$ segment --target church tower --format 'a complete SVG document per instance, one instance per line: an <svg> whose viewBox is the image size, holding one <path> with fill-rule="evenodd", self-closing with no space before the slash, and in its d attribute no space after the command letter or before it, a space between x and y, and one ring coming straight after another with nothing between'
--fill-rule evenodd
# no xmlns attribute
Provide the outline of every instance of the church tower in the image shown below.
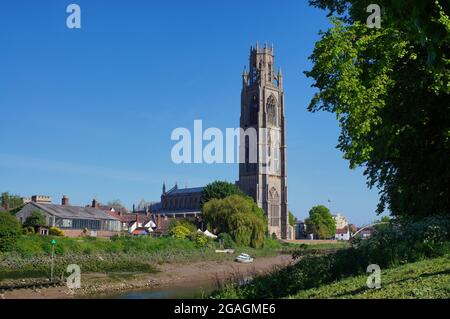
<svg viewBox="0 0 450 319"><path fill-rule="evenodd" d="M269 46L259 47L250 47L250 59L249 72L245 68L242 77L241 107L240 126L246 133L248 129L256 131L256 143L251 142L248 133L240 136L241 151L245 151L245 156L239 164L239 179L238 184L242 191L254 198L259 207L263 208L267 215L269 234L275 233L278 238L287 238L288 234L287 182L286 163L286 151L284 99L283 83L281 69L275 74L274 59L274 48ZM251 148L256 149L257 157L255 161L250 160Z"/></svg>

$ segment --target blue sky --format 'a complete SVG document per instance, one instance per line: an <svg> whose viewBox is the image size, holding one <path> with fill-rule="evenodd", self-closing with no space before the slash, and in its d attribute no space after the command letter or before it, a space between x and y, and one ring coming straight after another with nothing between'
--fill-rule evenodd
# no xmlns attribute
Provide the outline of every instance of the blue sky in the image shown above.
<svg viewBox="0 0 450 319"><path fill-rule="evenodd" d="M361 169L351 171L336 147L339 129L334 115L326 113L310 113L305 110L314 92L303 72L311 67L309 58L320 29L326 29L329 24L324 12L307 6L307 1L287 0L280 2L263 0L229 1L196 0L162 1L80 1L33 1L2 1L0 15L0 190L23 195L42 194L51 195L56 203L64 193L68 195L72 204L85 205L94 197L103 202L117 198L129 207L142 199L158 201L163 181L170 187L176 182L181 186L200 186L217 179L235 181L238 176L237 164L173 164L169 155L175 142L170 139L171 131L179 126L193 129L194 119L203 119L203 127L217 127L222 129L239 126L241 78L243 68L248 62L249 47L257 41L274 43L277 63L283 70L286 100L288 163L289 207L302 220L313 205L330 202L330 208L349 217L351 222L363 224L374 220L378 196L376 190L368 190ZM66 8L71 2L81 6L81 30L66 28Z"/></svg>

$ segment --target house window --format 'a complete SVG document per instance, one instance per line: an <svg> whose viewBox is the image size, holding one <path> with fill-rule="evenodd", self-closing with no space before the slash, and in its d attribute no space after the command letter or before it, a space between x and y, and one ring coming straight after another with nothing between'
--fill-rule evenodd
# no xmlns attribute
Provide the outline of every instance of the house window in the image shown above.
<svg viewBox="0 0 450 319"><path fill-rule="evenodd" d="M99 230L101 229L101 225L100 220L95 220L77 219L73 219L72 222L72 228L77 229L84 229L86 228L90 230Z"/></svg>
<svg viewBox="0 0 450 319"><path fill-rule="evenodd" d="M63 219L62 222L62 227L65 228L71 228L72 226L72 220L68 219Z"/></svg>

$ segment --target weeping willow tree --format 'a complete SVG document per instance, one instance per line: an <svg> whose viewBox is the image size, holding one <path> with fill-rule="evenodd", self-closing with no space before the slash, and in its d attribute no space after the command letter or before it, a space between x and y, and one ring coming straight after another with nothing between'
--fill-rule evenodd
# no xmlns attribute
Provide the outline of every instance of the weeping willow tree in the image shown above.
<svg viewBox="0 0 450 319"><path fill-rule="evenodd" d="M256 248L261 248L264 244L264 239L267 232L267 220L263 210L256 205L252 198L238 195L233 195L220 199L213 199L207 202L203 206L203 218L209 229L216 233L228 233L238 245L249 246Z"/></svg>

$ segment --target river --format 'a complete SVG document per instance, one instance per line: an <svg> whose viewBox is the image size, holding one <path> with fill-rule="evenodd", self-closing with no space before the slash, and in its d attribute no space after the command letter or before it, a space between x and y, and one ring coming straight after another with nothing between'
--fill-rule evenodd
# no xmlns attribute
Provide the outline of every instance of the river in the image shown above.
<svg viewBox="0 0 450 319"><path fill-rule="evenodd" d="M150 288L128 291L124 291L112 294L95 295L88 298L101 299L194 299L201 298L210 293L217 288L217 284L210 281L209 282L199 283L191 284L193 285L186 284L178 286L164 286L148 289Z"/></svg>

